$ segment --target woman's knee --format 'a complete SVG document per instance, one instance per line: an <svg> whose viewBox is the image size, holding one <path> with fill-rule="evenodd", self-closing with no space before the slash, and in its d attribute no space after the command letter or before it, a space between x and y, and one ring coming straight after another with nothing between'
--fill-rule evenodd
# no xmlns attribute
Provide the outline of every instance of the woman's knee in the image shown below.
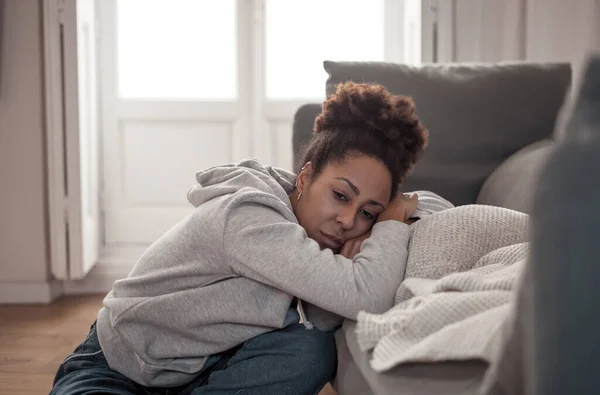
<svg viewBox="0 0 600 395"><path fill-rule="evenodd" d="M337 365L335 341L333 333L323 332L309 325L299 324L292 324L282 329L264 334L248 341L233 356L229 364L251 359L257 363L259 357L269 369L291 369L294 376L303 377L330 378L334 373Z"/></svg>
<svg viewBox="0 0 600 395"><path fill-rule="evenodd" d="M299 369L304 369L308 371L307 373L315 374L319 372L329 377L334 374L337 364L337 354L334 336L332 332L324 332L308 325L299 324L295 329L296 333L295 356L298 360Z"/></svg>
<svg viewBox="0 0 600 395"><path fill-rule="evenodd" d="M135 394L139 392L136 384L124 376L108 367L102 355L98 354L84 358L73 358L60 365L50 395L67 395L99 393L112 394Z"/></svg>

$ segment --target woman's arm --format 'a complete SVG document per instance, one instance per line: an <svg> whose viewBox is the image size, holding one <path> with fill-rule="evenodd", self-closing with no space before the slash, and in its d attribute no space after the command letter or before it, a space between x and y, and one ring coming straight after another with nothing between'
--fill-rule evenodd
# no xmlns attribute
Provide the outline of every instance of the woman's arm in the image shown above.
<svg viewBox="0 0 600 395"><path fill-rule="evenodd" d="M404 274L410 230L408 225L395 220L387 220L374 225L371 236L363 244L361 251L351 260L335 254L330 249L322 250L314 240L308 238L302 227L271 207L254 203L242 203L231 210L224 232L225 249L231 266L236 273L273 286L321 308L344 317L355 319L359 311L382 313L392 307L395 294Z"/></svg>

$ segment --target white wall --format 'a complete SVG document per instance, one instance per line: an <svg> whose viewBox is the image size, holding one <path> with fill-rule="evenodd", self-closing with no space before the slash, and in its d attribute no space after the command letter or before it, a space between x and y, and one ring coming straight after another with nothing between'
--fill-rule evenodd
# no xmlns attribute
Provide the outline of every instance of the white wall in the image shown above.
<svg viewBox="0 0 600 395"><path fill-rule="evenodd" d="M600 0L505 0L501 1L453 0L454 12L448 13L454 20L440 20L441 25L451 24L454 31L454 40L444 40L452 43L453 61L476 61L489 62L509 60L555 61L567 61L573 64L575 79L586 56L593 51L600 51Z"/></svg>
<svg viewBox="0 0 600 395"><path fill-rule="evenodd" d="M482 1L478 0L454 0L455 7L453 24L455 34L453 56L453 61L470 61L493 62L503 60L519 60L524 58L525 50L525 0Z"/></svg>
<svg viewBox="0 0 600 395"><path fill-rule="evenodd" d="M575 85L585 59L590 52L600 53L600 0L577 0L573 1L553 0L527 0L527 32L526 59L537 60L570 61L573 65Z"/></svg>
<svg viewBox="0 0 600 395"><path fill-rule="evenodd" d="M48 284L49 278L46 194L45 179L43 83L41 17L41 2L37 0L7 0L5 4L4 15L0 37L3 41L0 74L0 303L17 301L43 302L50 299L55 289Z"/></svg>

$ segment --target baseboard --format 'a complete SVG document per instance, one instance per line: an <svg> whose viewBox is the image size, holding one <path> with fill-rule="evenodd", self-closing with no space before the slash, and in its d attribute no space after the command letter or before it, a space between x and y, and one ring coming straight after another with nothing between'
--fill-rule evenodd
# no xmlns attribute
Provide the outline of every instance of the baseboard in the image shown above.
<svg viewBox="0 0 600 395"><path fill-rule="evenodd" d="M106 261L99 261L84 280L73 280L65 281L63 286L64 290L63 293L67 295L84 294L95 294L106 293L110 291L115 281L127 277L136 261L120 261L116 262Z"/></svg>
<svg viewBox="0 0 600 395"><path fill-rule="evenodd" d="M142 248L119 248L105 250L99 261L83 280L69 280L63 281L55 280L45 283L0 282L0 304L48 304L61 295L96 294L104 294L110 291L115 281L127 277L143 250Z"/></svg>
<svg viewBox="0 0 600 395"><path fill-rule="evenodd" d="M61 281L53 280L53 281L41 283L4 282L0 282L0 304L48 304L63 293L63 284Z"/></svg>

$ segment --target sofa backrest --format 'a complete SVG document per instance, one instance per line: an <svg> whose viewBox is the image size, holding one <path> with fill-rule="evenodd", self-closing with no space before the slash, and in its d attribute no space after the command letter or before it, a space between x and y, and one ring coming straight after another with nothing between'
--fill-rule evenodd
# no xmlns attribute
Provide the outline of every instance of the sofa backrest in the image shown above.
<svg viewBox="0 0 600 395"><path fill-rule="evenodd" d="M569 64L545 63L443 64L415 66L378 62L336 62L326 61L323 66L329 75L326 88L327 95L334 93L337 85L346 81L379 83L392 93L410 96L415 100L417 114L430 133L429 147L401 190L432 190L457 205L475 203L482 185L493 171L512 154L531 143L551 137L557 116L571 83L571 68ZM311 137L314 120L320 111L320 104L308 104L297 110L294 122L293 147L297 166L299 150Z"/></svg>

